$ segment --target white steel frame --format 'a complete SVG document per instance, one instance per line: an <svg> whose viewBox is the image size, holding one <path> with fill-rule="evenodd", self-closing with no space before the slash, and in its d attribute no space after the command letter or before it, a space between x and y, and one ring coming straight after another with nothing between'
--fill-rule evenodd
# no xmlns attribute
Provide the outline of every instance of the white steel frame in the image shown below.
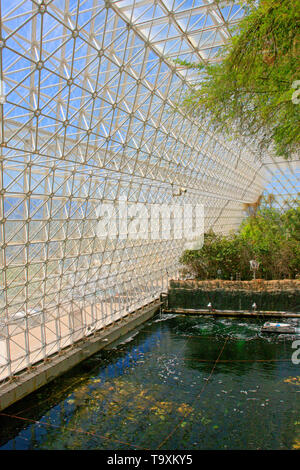
<svg viewBox="0 0 300 470"><path fill-rule="evenodd" d="M180 199L180 203L203 203L205 211L205 228L225 233L238 227L243 216L243 204L255 202L273 176L274 162L266 164L257 158L254 145L248 142L230 142L181 110L176 111L175 104L197 78L195 72L176 65L174 58L202 62L221 60L216 55L229 38L232 26L243 16L243 9L233 3L224 5L204 0L115 0L0 0L0 82L6 98L0 105L1 180L0 185L0 237L1 247L0 270L0 380L5 379L113 322L158 296L167 286L168 277L176 275L184 240L100 240L97 236L97 208L102 202L115 201L122 196L132 203L139 202L157 204L173 202L173 188L185 187L187 191Z"/></svg>

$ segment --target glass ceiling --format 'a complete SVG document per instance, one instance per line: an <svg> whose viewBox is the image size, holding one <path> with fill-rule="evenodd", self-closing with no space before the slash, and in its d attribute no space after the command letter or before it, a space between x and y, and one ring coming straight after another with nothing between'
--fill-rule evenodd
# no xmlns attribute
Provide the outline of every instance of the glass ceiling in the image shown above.
<svg viewBox="0 0 300 470"><path fill-rule="evenodd" d="M176 65L175 58L198 62L217 61L223 56L218 54L232 33L232 29L243 15L242 7L227 2L223 5L203 0L168 1L37 0L0 0L0 117L1 167L0 220L1 248L0 277L1 281L0 318L6 329L6 339L0 347L0 380L22 369L121 317L156 297L166 287L168 277L175 275L185 240L142 240L100 239L97 235L98 209L105 201L115 202L122 197L130 203L165 204L174 202L174 191L183 186L187 191L175 201L179 204L204 204L205 229L225 233L238 227L244 215L244 203L253 203L265 189L283 195L299 193L299 167L297 161L281 164L267 155L265 162L258 159L254 143L228 141L182 111L175 111L175 104L197 78L195 72ZM39 321L34 328L29 321L30 312L37 312ZM24 320L14 320L23 313Z"/></svg>

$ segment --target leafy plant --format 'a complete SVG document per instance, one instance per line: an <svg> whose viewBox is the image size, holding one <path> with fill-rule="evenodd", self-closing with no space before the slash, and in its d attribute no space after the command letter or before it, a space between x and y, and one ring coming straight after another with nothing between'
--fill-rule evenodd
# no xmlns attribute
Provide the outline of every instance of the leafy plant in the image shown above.
<svg viewBox="0 0 300 470"><path fill-rule="evenodd" d="M295 206L283 211L273 205L274 198L262 198L258 207L248 215L242 223L238 232L225 236L210 232L204 235L204 246L199 250L186 250L182 255L180 260L196 278L205 279L213 279L219 277L218 269L221 271L221 278L229 279L237 273L240 273L242 279L252 279L249 262L252 259L256 259L260 262L259 275L266 279L294 278L299 274L300 258L300 246L299 242L300 232L300 213L299 200L294 201Z"/></svg>
<svg viewBox="0 0 300 470"><path fill-rule="evenodd" d="M218 132L223 132L231 136L253 138L261 151L272 150L276 155L288 158L299 150L300 134L300 106L292 100L295 84L300 78L299 62L300 0L243 0L246 13L225 48L225 57L219 63L205 64L190 63L180 60L174 61L182 66L199 70L199 80L178 105L192 115L196 115Z"/></svg>

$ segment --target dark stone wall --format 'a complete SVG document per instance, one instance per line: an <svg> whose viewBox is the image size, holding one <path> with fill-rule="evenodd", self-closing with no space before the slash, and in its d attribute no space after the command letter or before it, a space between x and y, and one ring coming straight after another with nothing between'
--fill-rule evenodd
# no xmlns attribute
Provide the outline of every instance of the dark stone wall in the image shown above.
<svg viewBox="0 0 300 470"><path fill-rule="evenodd" d="M203 289L197 288L191 289L174 287L170 286L168 298L168 308L205 309L210 301L212 304L213 308L223 310L251 310L251 306L255 301L258 310L285 311L296 312L300 312L300 290L276 291L258 291L217 289Z"/></svg>

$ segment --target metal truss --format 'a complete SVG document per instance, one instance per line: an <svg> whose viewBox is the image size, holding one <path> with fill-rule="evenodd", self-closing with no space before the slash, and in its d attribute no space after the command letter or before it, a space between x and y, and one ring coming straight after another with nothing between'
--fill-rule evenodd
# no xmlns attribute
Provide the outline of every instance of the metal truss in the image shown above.
<svg viewBox="0 0 300 470"><path fill-rule="evenodd" d="M240 5L191 0L118 0L0 0L0 78L2 99L0 106L1 181L0 188L1 289L0 294L0 380L5 379L104 327L153 299L167 287L168 277L176 275L185 240L120 240L102 239L97 236L97 208L105 202L124 198L131 203L162 204L174 202L174 189L183 187L187 190L178 200L179 204L204 204L206 229L224 233L237 229L243 217L244 203L253 203L269 184L277 185L274 162L267 165L257 158L255 148L250 142L230 142L176 108L175 104L197 78L194 73L175 64L175 58L201 62L221 60L217 52L223 47L244 12ZM291 181L296 174L293 167Z"/></svg>

